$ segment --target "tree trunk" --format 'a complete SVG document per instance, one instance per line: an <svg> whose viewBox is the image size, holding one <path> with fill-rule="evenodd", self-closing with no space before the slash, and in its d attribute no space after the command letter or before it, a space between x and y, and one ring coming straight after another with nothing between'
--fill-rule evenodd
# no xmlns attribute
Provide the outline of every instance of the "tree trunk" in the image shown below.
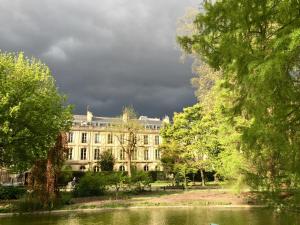
<svg viewBox="0 0 300 225"><path fill-rule="evenodd" d="M47 194L47 202L51 204L53 204L53 202L56 198L55 182L55 172L53 167L53 163L51 159L48 158L47 160L46 173L46 193L44 194Z"/></svg>
<svg viewBox="0 0 300 225"><path fill-rule="evenodd" d="M131 169L131 153L132 152L128 151L127 156L127 161L128 173L128 177L131 177L132 176Z"/></svg>
<svg viewBox="0 0 300 225"><path fill-rule="evenodd" d="M185 171L184 174L184 189L187 190L188 189L187 186L187 175Z"/></svg>
<svg viewBox="0 0 300 225"><path fill-rule="evenodd" d="M202 186L205 186L205 183L204 172L201 168L200 170L201 176L201 182Z"/></svg>
<svg viewBox="0 0 300 225"><path fill-rule="evenodd" d="M49 150L46 160L40 160L35 162L35 164L31 170L31 174L30 185L35 192L37 193L38 197L42 203L45 208L52 208L55 200L59 195L59 191L56 178L62 166L64 161L64 157L66 138L65 134L59 134L56 141L55 146Z"/></svg>
<svg viewBox="0 0 300 225"><path fill-rule="evenodd" d="M195 173L192 174L193 178L193 185L195 185Z"/></svg>

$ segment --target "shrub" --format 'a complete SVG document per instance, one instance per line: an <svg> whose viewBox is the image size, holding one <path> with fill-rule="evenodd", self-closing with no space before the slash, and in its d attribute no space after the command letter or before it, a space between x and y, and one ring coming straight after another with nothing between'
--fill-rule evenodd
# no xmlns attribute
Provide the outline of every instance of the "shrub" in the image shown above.
<svg viewBox="0 0 300 225"><path fill-rule="evenodd" d="M118 193L123 184L126 182L127 177L125 173L121 172L114 172L106 175L106 180L108 184L113 186L115 190L115 195L116 199L118 197Z"/></svg>
<svg viewBox="0 0 300 225"><path fill-rule="evenodd" d="M84 176L86 172L82 171L73 171L72 174L72 178L75 177L76 177L77 182L78 181Z"/></svg>
<svg viewBox="0 0 300 225"><path fill-rule="evenodd" d="M139 191L143 191L146 186L149 186L152 181L151 176L150 177L149 173L142 171L135 171L132 173L132 177L129 180L130 184L135 185L137 190Z"/></svg>
<svg viewBox="0 0 300 225"><path fill-rule="evenodd" d="M63 167L60 173L59 172L58 181L58 185L66 186L68 183L68 182L72 181L73 177L72 167L70 166L63 166Z"/></svg>
<svg viewBox="0 0 300 225"><path fill-rule="evenodd" d="M31 194L26 195L26 196L16 203L16 207L18 212L29 212L41 210L45 209L40 199L35 196Z"/></svg>
<svg viewBox="0 0 300 225"><path fill-rule="evenodd" d="M70 192L61 192L60 197L58 200L57 205L57 206L61 206L73 204L74 202L72 200L72 193Z"/></svg>
<svg viewBox="0 0 300 225"><path fill-rule="evenodd" d="M105 189L106 181L105 177L103 175L96 173L93 174L93 173L88 172L80 179L78 184L75 186L74 195L74 196L79 197L95 196L102 195Z"/></svg>
<svg viewBox="0 0 300 225"><path fill-rule="evenodd" d="M23 187L7 186L0 186L0 199L3 200L13 199L17 199L24 195L26 193L26 189Z"/></svg>
<svg viewBox="0 0 300 225"><path fill-rule="evenodd" d="M150 176L154 183L154 181L162 180L166 180L166 177L164 172L162 171L150 171L148 172Z"/></svg>

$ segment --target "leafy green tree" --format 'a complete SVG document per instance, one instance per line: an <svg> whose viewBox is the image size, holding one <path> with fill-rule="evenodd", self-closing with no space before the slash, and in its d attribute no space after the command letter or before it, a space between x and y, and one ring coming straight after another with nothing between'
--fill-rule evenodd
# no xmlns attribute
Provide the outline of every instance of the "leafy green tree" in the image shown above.
<svg viewBox="0 0 300 225"><path fill-rule="evenodd" d="M215 69L222 72L223 85L230 90L233 104L229 107L231 116L237 115L247 119L249 123L241 129L242 136L240 144L246 157L251 164L248 179L249 183L257 187L262 187L272 190L280 188L283 184L289 186L298 186L300 173L299 135L300 117L299 109L300 103L299 69L300 39L300 6L299 1L295 0L288 1L270 0L261 1L257 0L242 1L228 0L205 1L202 12L197 15L193 25L196 29L191 35L178 37L178 41L183 49L188 53L195 55Z"/></svg>
<svg viewBox="0 0 300 225"><path fill-rule="evenodd" d="M241 127L247 127L247 119L242 116L236 116L233 118L228 114L228 110L233 106L234 98L232 90L224 85L225 81L221 70L215 70L204 62L201 59L196 53L190 53L194 61L192 66L192 70L195 75L191 80L191 84L196 88L195 93L203 112L203 117L201 121L199 121L199 130L202 130L201 141L209 150L210 154L205 163L211 167L209 168L215 172L215 181L219 176L234 183L241 181L247 168L247 164L241 146ZM190 8L183 17L179 20L177 32L179 36L186 36L190 38L197 34L197 27L194 21L196 17L199 13L199 9ZM183 56L187 53L183 52ZM199 161L200 164L204 162Z"/></svg>
<svg viewBox="0 0 300 225"><path fill-rule="evenodd" d="M111 151L107 150L105 151L103 151L100 155L100 159L98 163L100 164L101 171L113 171L114 166L115 162L115 159Z"/></svg>
<svg viewBox="0 0 300 225"><path fill-rule="evenodd" d="M71 124L71 108L65 105L65 97L60 95L55 85L55 82L48 67L34 58L30 59L24 57L23 52L17 55L13 54L0 52L0 165L9 168L20 171L28 170L38 160L47 158L48 151L53 147L60 132L67 131Z"/></svg>
<svg viewBox="0 0 300 225"><path fill-rule="evenodd" d="M215 145L211 140L211 135L210 131L212 131L209 126L204 119L202 106L200 104L196 104L190 107L184 108L182 113L175 113L174 116L172 125L167 125L162 129L161 134L165 142L162 148L162 162L173 163L172 168L173 170L178 172L181 177L183 178L185 187L187 186L187 174L195 171L196 170L200 170L202 177L203 186L204 184L204 171L213 169L209 159L212 155L212 150L217 147ZM165 165L168 166L169 167L172 165Z"/></svg>

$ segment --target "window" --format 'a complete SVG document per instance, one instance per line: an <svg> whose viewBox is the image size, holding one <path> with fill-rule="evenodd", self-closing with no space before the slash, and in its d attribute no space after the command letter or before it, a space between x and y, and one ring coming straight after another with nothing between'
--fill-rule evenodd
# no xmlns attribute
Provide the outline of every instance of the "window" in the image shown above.
<svg viewBox="0 0 300 225"><path fill-rule="evenodd" d="M148 165L145 165L144 167L144 171L149 171L149 169Z"/></svg>
<svg viewBox="0 0 300 225"><path fill-rule="evenodd" d="M125 135L123 134L121 134L120 137L120 144L124 144Z"/></svg>
<svg viewBox="0 0 300 225"><path fill-rule="evenodd" d="M161 150L157 149L155 151L155 159L158 160L160 159L160 151Z"/></svg>
<svg viewBox="0 0 300 225"><path fill-rule="evenodd" d="M148 145L148 135L144 135L144 145Z"/></svg>
<svg viewBox="0 0 300 225"><path fill-rule="evenodd" d="M125 171L125 168L122 164L119 168L119 171Z"/></svg>
<svg viewBox="0 0 300 225"><path fill-rule="evenodd" d="M86 143L87 141L87 133L82 133L81 139L81 143Z"/></svg>
<svg viewBox="0 0 300 225"><path fill-rule="evenodd" d="M94 160L99 160L100 158L100 150L98 148L94 150Z"/></svg>
<svg viewBox="0 0 300 225"><path fill-rule="evenodd" d="M146 149L144 151L144 160L148 160L149 158L149 151L150 150Z"/></svg>
<svg viewBox="0 0 300 225"><path fill-rule="evenodd" d="M100 143L100 134L95 134L95 143Z"/></svg>
<svg viewBox="0 0 300 225"><path fill-rule="evenodd" d="M136 148L132 151L131 156L132 161L133 160L137 160L137 149Z"/></svg>
<svg viewBox="0 0 300 225"><path fill-rule="evenodd" d="M108 136L107 142L108 144L112 144L113 142L113 138L111 133L109 133Z"/></svg>
<svg viewBox="0 0 300 225"><path fill-rule="evenodd" d="M68 142L71 143L73 142L73 132L69 132L68 135Z"/></svg>
<svg viewBox="0 0 300 225"><path fill-rule="evenodd" d="M80 159L82 160L86 160L87 158L87 152L86 148L81 148L81 155Z"/></svg>
<svg viewBox="0 0 300 225"><path fill-rule="evenodd" d="M80 171L83 171L81 172L85 171L86 167L85 169L85 166L80 166Z"/></svg>
<svg viewBox="0 0 300 225"><path fill-rule="evenodd" d="M122 149L120 149L120 158L119 156L120 160L124 160L125 158L125 151Z"/></svg>
<svg viewBox="0 0 300 225"><path fill-rule="evenodd" d="M99 172L100 171L100 167L98 166L94 166L94 172Z"/></svg>
<svg viewBox="0 0 300 225"><path fill-rule="evenodd" d="M72 160L73 156L72 158L73 153L72 155L73 151L73 148L69 148L68 150L67 157L68 160Z"/></svg>
<svg viewBox="0 0 300 225"><path fill-rule="evenodd" d="M159 136L155 136L155 145L159 145Z"/></svg>

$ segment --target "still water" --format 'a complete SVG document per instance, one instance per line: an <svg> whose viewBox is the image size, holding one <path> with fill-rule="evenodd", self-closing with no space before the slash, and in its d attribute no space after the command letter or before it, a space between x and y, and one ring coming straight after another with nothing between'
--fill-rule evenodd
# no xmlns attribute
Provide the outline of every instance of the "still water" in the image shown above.
<svg viewBox="0 0 300 225"><path fill-rule="evenodd" d="M212 223L223 225L300 225L300 214L294 213L276 213L271 210L265 209L235 209L183 208L153 208L149 209L133 209L111 210L86 213L73 213L45 215L28 215L8 217L0 217L0 224L3 225L208 225Z"/></svg>

